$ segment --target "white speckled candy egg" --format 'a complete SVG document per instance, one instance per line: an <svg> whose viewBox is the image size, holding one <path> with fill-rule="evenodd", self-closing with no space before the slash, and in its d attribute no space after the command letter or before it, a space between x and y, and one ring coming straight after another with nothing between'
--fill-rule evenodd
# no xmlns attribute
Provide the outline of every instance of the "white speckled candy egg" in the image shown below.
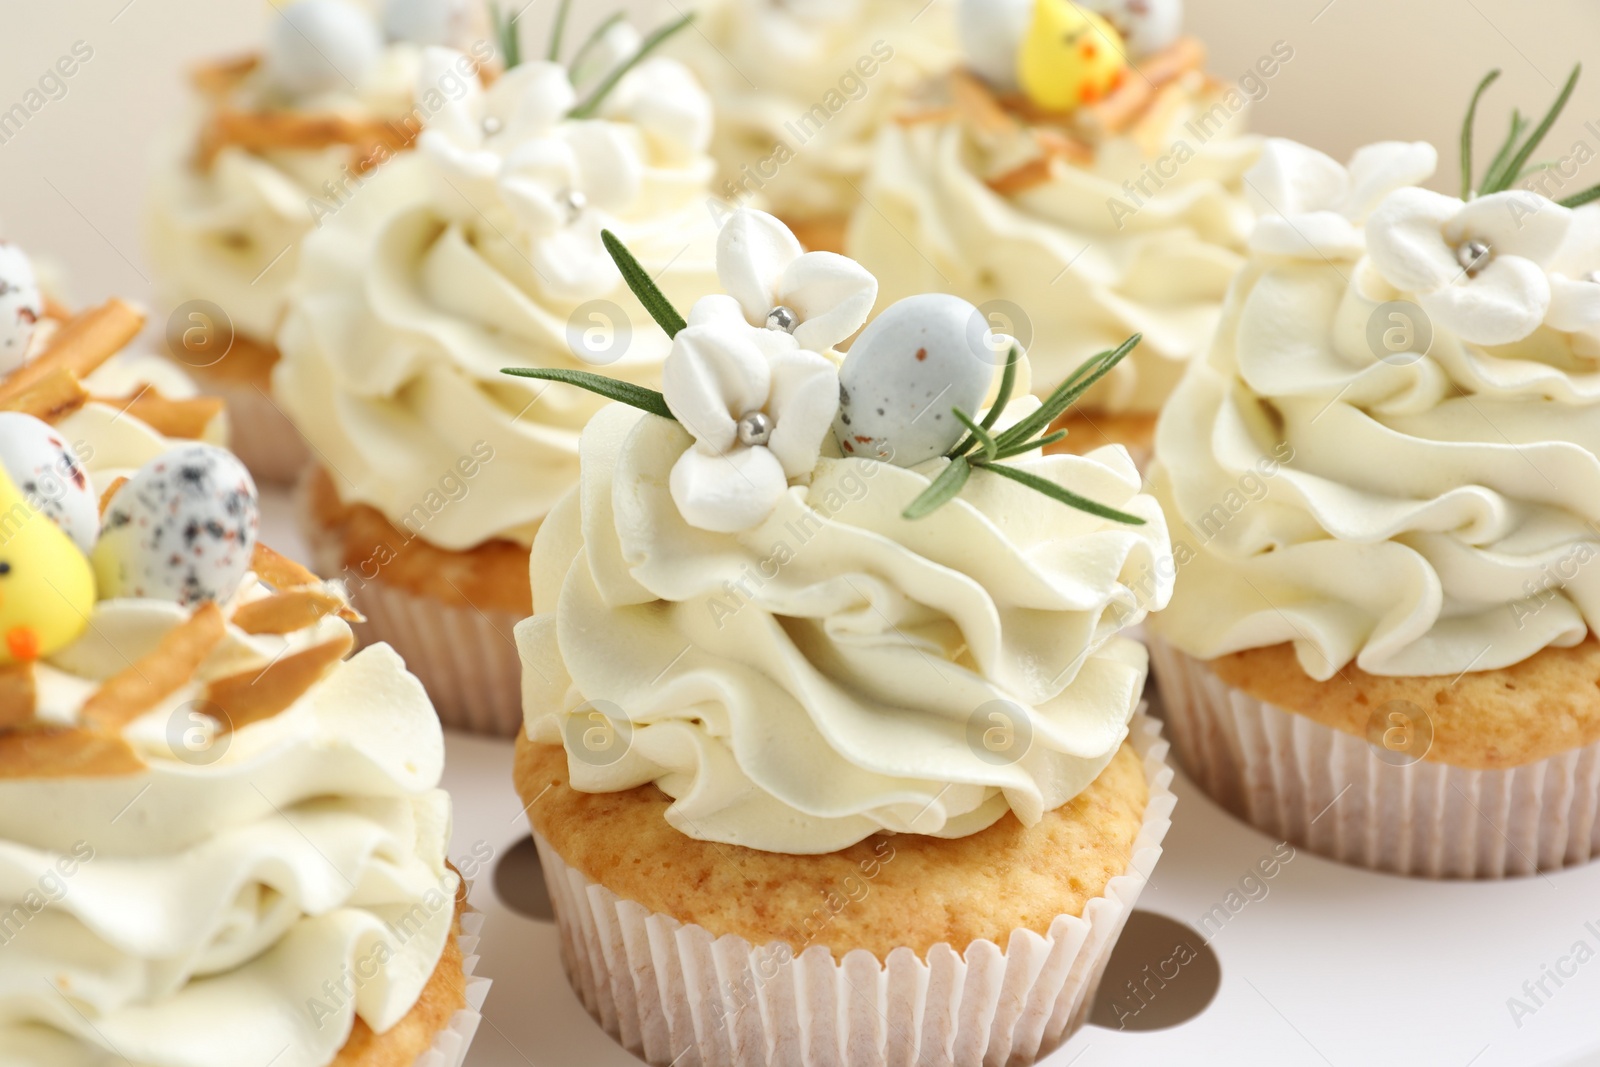
<svg viewBox="0 0 1600 1067"><path fill-rule="evenodd" d="M383 30L390 41L406 41L421 45L462 48L466 45L473 25L473 9L471 0L388 0L383 9Z"/></svg>
<svg viewBox="0 0 1600 1067"><path fill-rule="evenodd" d="M166 600L189 606L206 601L225 601L233 595L249 569L259 527L259 507L256 487L247 470L232 454L213 445L193 444L177 448L150 462L114 494L104 518L101 535L92 557L102 599L139 598Z"/></svg>
<svg viewBox="0 0 1600 1067"><path fill-rule="evenodd" d="M1019 92L1018 61L1023 41L1031 24L1035 5L1033 0L961 0L958 15L962 44L970 67L992 85L1003 92Z"/></svg>
<svg viewBox="0 0 1600 1067"><path fill-rule="evenodd" d="M954 406L976 417L991 385L999 358L979 343L986 335L978 308L959 298L939 293L901 299L869 324L852 347L840 370L841 406L835 425L835 436L844 454L885 460L907 468L941 455L955 445L967 431L951 412Z"/></svg>
<svg viewBox="0 0 1600 1067"><path fill-rule="evenodd" d="M43 299L31 261L21 249L7 242L0 242L0 375L8 374L21 366L26 360L38 320L43 316Z"/></svg>
<svg viewBox="0 0 1600 1067"><path fill-rule="evenodd" d="M271 24L266 47L265 68L272 83L293 96L302 97L360 86L379 61L383 47L379 28L365 11L346 0L299 0L280 11Z"/></svg>
<svg viewBox="0 0 1600 1067"><path fill-rule="evenodd" d="M0 464L31 505L53 521L88 555L94 547L100 524L98 500L93 484L67 440L50 425L32 416L14 412L0 412Z"/></svg>
<svg viewBox="0 0 1600 1067"><path fill-rule="evenodd" d="M1183 18L1183 0L1082 0L1084 7L1104 17L1124 38L1131 57L1136 59L1164 49L1176 42L1182 32Z"/></svg>

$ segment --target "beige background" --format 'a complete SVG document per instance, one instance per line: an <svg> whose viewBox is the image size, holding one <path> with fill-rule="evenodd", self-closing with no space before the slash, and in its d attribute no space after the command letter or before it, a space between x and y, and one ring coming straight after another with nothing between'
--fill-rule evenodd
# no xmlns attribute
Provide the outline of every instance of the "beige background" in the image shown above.
<svg viewBox="0 0 1600 1067"><path fill-rule="evenodd" d="M0 145L0 234L65 267L74 301L97 300L113 293L144 298L148 287L138 219L150 142L179 106L183 72L197 59L250 48L273 11L263 0L8 0L7 20L0 36L0 112L10 109L79 40L93 48L94 56L67 83L66 96L46 104L19 133ZM1442 149L1441 189L1455 186L1458 129L1472 86L1490 66L1506 71L1482 112L1483 141L1498 139L1513 105L1542 114L1575 61L1599 58L1600 4L1593 0L1325 0L1190 0L1189 26L1210 44L1216 74L1237 77L1281 38L1297 53L1256 109L1256 126L1264 132L1293 136L1342 157L1359 144L1378 139L1429 139ZM1600 153L1600 68L1579 91L1543 155L1566 156L1580 136ZM532 0L520 20L529 41L542 36L557 0ZM592 23L616 5L602 0L576 0L575 23ZM666 0L617 0L637 12L663 18L673 13ZM1600 182L1600 161L1585 167L1568 192Z"/></svg>

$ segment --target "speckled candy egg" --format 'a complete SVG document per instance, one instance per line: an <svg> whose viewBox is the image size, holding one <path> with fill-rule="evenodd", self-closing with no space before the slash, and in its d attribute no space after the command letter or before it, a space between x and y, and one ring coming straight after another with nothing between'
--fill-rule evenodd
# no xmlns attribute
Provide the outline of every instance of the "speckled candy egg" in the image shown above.
<svg viewBox="0 0 1600 1067"><path fill-rule="evenodd" d="M144 598L173 601L185 606L231 598L250 566L259 526L258 490L244 466L230 453L211 445L193 444L174 449L148 464L115 493L107 510L93 560L101 598Z"/></svg>
<svg viewBox="0 0 1600 1067"><path fill-rule="evenodd" d="M34 334L36 324L43 314L43 298L30 260L18 247L6 242L0 242L0 375L9 374L25 362Z"/></svg>
<svg viewBox="0 0 1600 1067"><path fill-rule="evenodd" d="M1175 43L1181 34L1183 22L1183 0L1082 0L1083 6L1103 17L1123 35L1131 57L1136 59L1164 49Z"/></svg>
<svg viewBox="0 0 1600 1067"><path fill-rule="evenodd" d="M14 412L0 412L0 465L30 504L57 524L87 556L94 547L100 523L98 499L91 480L66 439L48 424L32 416Z"/></svg>
<svg viewBox="0 0 1600 1067"><path fill-rule="evenodd" d="M466 46L474 24L474 9L472 0L387 0L383 8L383 31L390 41L406 41L421 45L462 48Z"/></svg>
<svg viewBox="0 0 1600 1067"><path fill-rule="evenodd" d="M841 404L834 435L845 455L882 459L907 468L941 455L955 445L967 431L951 412L956 407L975 417L987 395L999 357L979 343L986 335L978 308L952 295L932 294L906 298L888 308L863 331L840 368Z"/></svg>
<svg viewBox="0 0 1600 1067"><path fill-rule="evenodd" d="M292 96L303 97L360 86L378 63L384 45L377 25L365 11L346 0L299 0L281 11L279 17L273 20L266 47L265 68L272 83Z"/></svg>
<svg viewBox="0 0 1600 1067"><path fill-rule="evenodd" d="M961 0L958 15L962 43L969 67L1002 92L1016 92L1020 88L1017 74L1018 58L1022 43L1032 20L1035 0Z"/></svg>

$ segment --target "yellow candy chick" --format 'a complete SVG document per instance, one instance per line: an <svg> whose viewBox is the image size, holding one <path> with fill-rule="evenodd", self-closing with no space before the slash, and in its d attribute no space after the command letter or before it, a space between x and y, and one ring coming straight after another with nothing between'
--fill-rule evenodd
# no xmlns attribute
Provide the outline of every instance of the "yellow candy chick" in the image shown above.
<svg viewBox="0 0 1600 1067"><path fill-rule="evenodd" d="M1030 101L1043 110L1062 112L1098 101L1121 84L1127 73L1124 42L1118 32L1102 17L1079 6L1071 0L1036 0L1033 22L1020 50L1018 65L1019 80Z"/></svg>
<svg viewBox="0 0 1600 1067"><path fill-rule="evenodd" d="M0 667L35 661L66 647L84 633L96 599L95 577L89 562L76 545L50 518L31 506L5 471L0 467Z"/></svg>

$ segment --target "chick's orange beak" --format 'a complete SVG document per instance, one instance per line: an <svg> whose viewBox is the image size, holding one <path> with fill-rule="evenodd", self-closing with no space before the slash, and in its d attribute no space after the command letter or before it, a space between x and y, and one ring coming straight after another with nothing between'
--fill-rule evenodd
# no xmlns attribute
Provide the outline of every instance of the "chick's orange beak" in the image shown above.
<svg viewBox="0 0 1600 1067"><path fill-rule="evenodd" d="M17 627L6 634L7 649L16 661L29 662L38 660L40 656L40 641L36 630L24 627Z"/></svg>

